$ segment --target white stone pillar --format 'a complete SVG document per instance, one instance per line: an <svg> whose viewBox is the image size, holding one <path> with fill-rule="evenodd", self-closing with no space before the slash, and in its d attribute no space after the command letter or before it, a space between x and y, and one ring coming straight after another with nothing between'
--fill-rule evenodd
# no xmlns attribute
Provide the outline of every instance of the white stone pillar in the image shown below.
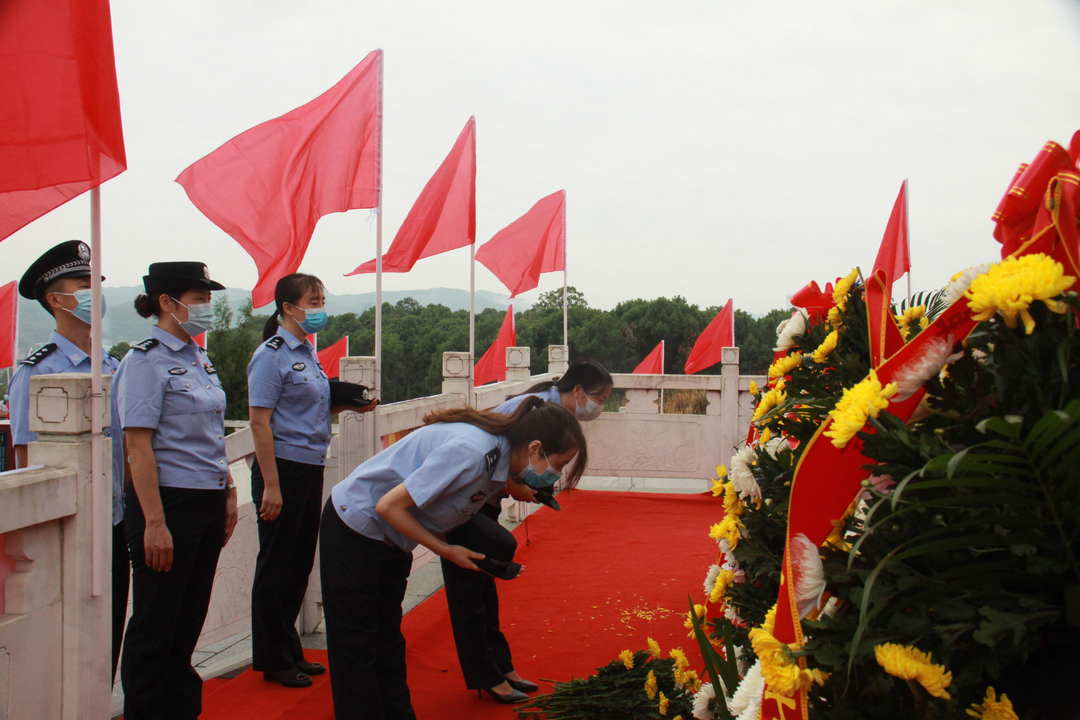
<svg viewBox="0 0 1080 720"><path fill-rule="evenodd" d="M111 557L111 512L98 514L96 529L92 510L94 485L91 481L91 428L90 411L91 379L88 374L38 375L30 380L29 429L38 434L38 440L28 445L28 464L67 468L75 471L77 480L77 513L61 519L62 539L61 549L63 600L62 640L63 654L62 667L55 670L62 675L62 719L106 718L111 716L111 581L103 582L103 593L95 598L92 594L93 542L104 543L105 558ZM104 406L103 427L109 427L111 378L103 378ZM99 480L109 491L108 508L111 504L112 462L103 462L103 478ZM103 439L105 458L111 458L111 440Z"/></svg>
<svg viewBox="0 0 1080 720"><path fill-rule="evenodd" d="M442 393L447 394L459 394L468 398L470 389L470 358L468 352L444 352L442 360L442 372L443 376Z"/></svg>
<svg viewBox="0 0 1080 720"><path fill-rule="evenodd" d="M548 373L553 374L562 375L567 371L569 363L569 357L568 346L564 345L548 345Z"/></svg>
<svg viewBox="0 0 1080 720"><path fill-rule="evenodd" d="M730 347L722 349L720 433L721 457L726 458L732 454L739 439L738 435L739 421L739 347Z"/></svg>
<svg viewBox="0 0 1080 720"><path fill-rule="evenodd" d="M508 347L506 350L506 381L511 382L528 382L530 379L530 361L531 347Z"/></svg>
<svg viewBox="0 0 1080 720"><path fill-rule="evenodd" d="M376 443L373 413L380 411L376 409L367 413L344 412L339 415L339 456L338 464L340 479L346 477L353 469L376 453ZM370 356L342 357L339 364L339 376L342 381L360 384L373 390L375 385L375 358ZM324 483L327 494L334 483Z"/></svg>

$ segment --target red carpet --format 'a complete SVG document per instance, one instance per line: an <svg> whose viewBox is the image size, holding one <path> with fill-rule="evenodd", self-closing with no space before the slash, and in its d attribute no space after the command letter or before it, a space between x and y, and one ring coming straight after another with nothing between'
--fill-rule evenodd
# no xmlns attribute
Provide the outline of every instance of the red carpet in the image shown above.
<svg viewBox="0 0 1080 720"><path fill-rule="evenodd" d="M559 495L562 513L543 508L529 519L530 546L525 546L525 527L515 530L520 544L516 559L527 567L520 579L499 583L503 629L515 653L516 670L524 677L539 682L541 678L559 680L588 675L626 649L644 649L650 635L665 649L683 647L696 668L700 663L696 645L682 625L689 592L698 602L708 565L715 560L716 546L707 529L722 517L722 502L709 495L632 494L596 491L579 491ZM409 682L418 719L517 718L512 709L466 691L456 657L442 590L404 617L403 629L409 648ZM314 687L302 690L288 689L262 682L261 676L248 671L228 683L205 687L203 718L210 720L330 720L333 716L328 675L317 677ZM308 659L326 662L324 653L308 652ZM551 689L547 683L540 683L542 692Z"/></svg>

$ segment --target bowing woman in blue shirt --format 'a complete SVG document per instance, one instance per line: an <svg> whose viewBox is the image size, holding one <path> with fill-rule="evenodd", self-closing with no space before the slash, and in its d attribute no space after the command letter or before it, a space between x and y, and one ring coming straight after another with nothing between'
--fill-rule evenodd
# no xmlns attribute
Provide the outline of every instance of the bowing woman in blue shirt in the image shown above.
<svg viewBox="0 0 1080 720"><path fill-rule="evenodd" d="M210 279L205 264L194 262L153 263L144 279L145 294L136 298L135 309L142 317L158 317L148 339L133 346L119 366L114 383L133 484L125 494L125 529L131 557L133 613L125 635L121 675L125 697L125 720L152 718L194 719L200 715L202 681L190 662L207 613L219 556L237 522L237 497L226 459L223 423L226 397L217 374L205 351L190 338L209 329L213 318L211 291L225 288Z"/></svg>
<svg viewBox="0 0 1080 720"><path fill-rule="evenodd" d="M533 500L531 487L550 485L577 454L567 482L575 485L587 464L587 444L574 414L556 404L529 397L513 413L504 415L467 408L440 411L424 418L427 424L364 463L334 488L323 512L320 536L322 589L335 716L344 719L411 720L415 718L406 681L406 646L401 630L401 607L412 562L412 551L418 543L461 567L479 573L475 560L484 560L483 554L446 542L444 534L468 521L493 495L505 491L518 500Z"/></svg>
<svg viewBox="0 0 1080 720"><path fill-rule="evenodd" d="M330 384L311 343L305 337L326 327L325 290L318 277L297 273L278 280L275 291L275 312L264 325L264 342L255 352L248 367L249 410L256 457L252 470L252 498L258 510L259 547L252 591L253 670L264 672L264 679L292 688L312 685L310 676L325 673L324 665L306 662L295 622L301 609L317 546L327 448L331 438Z"/></svg>

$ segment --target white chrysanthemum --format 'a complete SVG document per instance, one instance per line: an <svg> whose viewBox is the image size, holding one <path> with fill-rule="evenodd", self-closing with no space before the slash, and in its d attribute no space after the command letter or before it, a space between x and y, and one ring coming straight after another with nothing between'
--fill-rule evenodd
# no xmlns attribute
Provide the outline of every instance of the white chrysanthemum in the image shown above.
<svg viewBox="0 0 1080 720"><path fill-rule="evenodd" d="M900 402L909 399L929 380L939 375L945 366L962 357L963 353L950 354L955 344L955 336L950 334L947 339L934 338L925 343L923 351L916 357L897 370L892 379L897 385L898 391L891 401Z"/></svg>
<svg viewBox="0 0 1080 720"><path fill-rule="evenodd" d="M725 537L719 540L719 549L724 558L725 564L735 562L734 556L730 544Z"/></svg>
<svg viewBox="0 0 1080 720"><path fill-rule="evenodd" d="M800 618L805 618L813 611L818 608L826 588L823 565L818 547L813 544L805 534L799 533L792 537L791 546L796 602Z"/></svg>
<svg viewBox="0 0 1080 720"><path fill-rule="evenodd" d="M711 683L703 683L700 690L694 696L692 715L698 720L712 720L714 716L712 708L712 702L715 698L715 691Z"/></svg>
<svg viewBox="0 0 1080 720"><path fill-rule="evenodd" d="M721 571L721 566L714 564L709 568L704 585L704 591L706 595L709 595L712 591L715 585L717 577Z"/></svg>
<svg viewBox="0 0 1080 720"><path fill-rule="evenodd" d="M727 603L723 614L725 618L734 624L738 624L742 622L739 616L737 611L731 603ZM736 650L738 653L739 649L737 646Z"/></svg>
<svg viewBox="0 0 1080 720"><path fill-rule="evenodd" d="M777 326L777 345L773 352L788 351L794 346L794 338L804 335L806 331L808 323L808 316L804 310L799 309L786 321Z"/></svg>
<svg viewBox="0 0 1080 720"><path fill-rule="evenodd" d="M765 444L764 449L771 457L775 458L780 450L786 447L790 447L790 445L787 438L782 436L772 438Z"/></svg>
<svg viewBox="0 0 1080 720"><path fill-rule="evenodd" d="M986 273L992 264L983 264L966 269L954 280L945 288L944 299L947 305L950 305L961 298L968 289L973 281L978 275Z"/></svg>
<svg viewBox="0 0 1080 720"><path fill-rule="evenodd" d="M761 490L753 474L751 466L755 458L754 450L749 447L743 447L731 458L729 475L739 496L744 500L750 499L756 502L762 499Z"/></svg>
<svg viewBox="0 0 1080 720"><path fill-rule="evenodd" d="M756 720L764 692L764 683L760 660L757 660L743 678L728 705L729 712L739 720Z"/></svg>

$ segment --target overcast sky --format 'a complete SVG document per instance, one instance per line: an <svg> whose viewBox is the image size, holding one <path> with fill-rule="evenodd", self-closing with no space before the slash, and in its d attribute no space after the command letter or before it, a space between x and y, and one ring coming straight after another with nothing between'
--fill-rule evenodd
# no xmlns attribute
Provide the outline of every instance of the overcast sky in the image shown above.
<svg viewBox="0 0 1080 720"><path fill-rule="evenodd" d="M823 284L859 265L869 270L902 179L910 178L911 250L915 290L939 287L956 270L1000 256L989 219L1019 163L1029 161L1048 138L1066 145L1080 123L1080 3L1065 0L853 2L504 2L194 0L172 3L112 0L113 26L129 170L102 187L105 285L138 285L150 261L201 259L226 286L252 288L256 266L237 244L199 213L174 179L185 167L251 126L284 113L324 92L376 47L385 49L384 248L471 114L477 117L477 241L482 243L548 193L568 190L568 276L593 306L607 308L630 298L680 295L701 306L720 305L733 296L736 307L756 314L784 305L786 297L811 279ZM332 293L370 292L375 276L341 276L374 255L374 224L367 209L322 218L301 269L319 275ZM53 242L89 236L89 203L85 195L21 230L0 245L8 281ZM409 275L386 275L385 288L469 287L469 250L465 248L419 262ZM477 288L505 292L497 279L478 263ZM561 286L561 274L548 274L525 299Z"/></svg>

